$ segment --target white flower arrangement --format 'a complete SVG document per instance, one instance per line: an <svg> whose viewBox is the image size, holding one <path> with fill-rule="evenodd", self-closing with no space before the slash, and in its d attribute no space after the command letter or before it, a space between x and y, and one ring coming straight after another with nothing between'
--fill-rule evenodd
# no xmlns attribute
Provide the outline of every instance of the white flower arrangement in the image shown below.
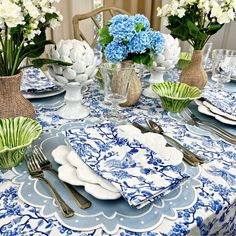
<svg viewBox="0 0 236 236"><path fill-rule="evenodd" d="M49 27L54 28L59 25L63 18L62 16L51 3L59 1L57 0L0 0L0 74L5 76L14 75L19 72L21 63L26 57L33 58L39 57L44 51L45 45L54 43L46 39L45 29ZM41 67L43 64L60 63L51 60L43 59L32 60L32 64L37 67Z"/></svg>
<svg viewBox="0 0 236 236"><path fill-rule="evenodd" d="M167 27L171 32L171 36L178 38L183 41L188 41L192 45L195 50L201 50L211 36L221 29L223 25L230 22L236 20L235 10L236 12L236 0L172 0L170 4L165 4L162 8L158 7L157 10L157 15L161 17L168 17Z"/></svg>

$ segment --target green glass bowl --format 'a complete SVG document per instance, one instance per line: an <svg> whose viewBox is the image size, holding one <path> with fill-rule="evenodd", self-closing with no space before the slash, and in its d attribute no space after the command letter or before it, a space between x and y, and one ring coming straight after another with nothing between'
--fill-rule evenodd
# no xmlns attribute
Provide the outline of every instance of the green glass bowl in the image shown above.
<svg viewBox="0 0 236 236"><path fill-rule="evenodd" d="M17 118L0 119L0 169L8 169L17 165L22 161L24 157L24 153L27 147L31 144L33 140L37 139L42 131L41 125L36 121L32 119L24 117L15 117Z"/></svg>
<svg viewBox="0 0 236 236"><path fill-rule="evenodd" d="M154 84L152 88L155 93L159 96L162 103L163 108L168 111L173 112L180 112L189 105L190 102L201 97L201 90L196 87L190 86L186 84L177 82L178 83L172 82L164 82L162 83Z"/></svg>

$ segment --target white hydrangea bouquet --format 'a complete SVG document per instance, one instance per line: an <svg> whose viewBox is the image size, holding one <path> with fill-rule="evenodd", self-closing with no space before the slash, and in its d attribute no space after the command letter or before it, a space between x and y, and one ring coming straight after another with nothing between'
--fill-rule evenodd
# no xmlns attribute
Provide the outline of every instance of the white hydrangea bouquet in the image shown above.
<svg viewBox="0 0 236 236"><path fill-rule="evenodd" d="M59 25L62 20L62 16L52 5L53 2L57 2L60 0L0 0L0 76L11 76L19 73L22 62L27 57L32 59L32 63L34 67L40 67L46 64L52 64L56 63L65 65L69 64L49 59L38 58L44 51L46 45L54 43L50 40L46 40L46 34L45 32L48 27L53 29Z"/></svg>
<svg viewBox="0 0 236 236"><path fill-rule="evenodd" d="M162 8L158 7L157 11L157 15L161 17L167 17L168 22L166 27L170 30L172 36L179 39L183 41L188 41L191 46L196 50L202 50L204 46L211 36L221 29L223 25L230 22L236 19L235 13L236 9L236 0L172 0L170 4L165 4Z"/></svg>

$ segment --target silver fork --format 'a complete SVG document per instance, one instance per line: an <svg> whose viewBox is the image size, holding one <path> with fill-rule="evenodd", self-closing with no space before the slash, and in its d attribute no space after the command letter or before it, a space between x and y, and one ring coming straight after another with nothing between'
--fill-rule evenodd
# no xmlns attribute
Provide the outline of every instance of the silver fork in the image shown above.
<svg viewBox="0 0 236 236"><path fill-rule="evenodd" d="M89 208L91 206L91 202L86 198L74 189L75 188L71 185L62 181L61 181L66 189L70 192L75 202L80 208L85 209ZM47 158L39 147L35 146L33 150L34 155L40 166L43 170L47 170L51 172L58 177L58 174L57 170L53 169L51 163Z"/></svg>
<svg viewBox="0 0 236 236"><path fill-rule="evenodd" d="M34 153L30 158L27 154L26 157L26 165L30 175L34 178L37 178L45 182L45 183L52 194L57 203L58 207L59 205L60 210L65 217L72 217L74 214L74 210L69 207L61 197L52 185L44 176L43 170L40 167L35 158Z"/></svg>
<svg viewBox="0 0 236 236"><path fill-rule="evenodd" d="M214 133L226 141L232 144L236 145L236 136L230 133L219 127L218 127L211 123L206 121L203 121L198 118L187 108L180 113L186 122L191 125L199 127Z"/></svg>

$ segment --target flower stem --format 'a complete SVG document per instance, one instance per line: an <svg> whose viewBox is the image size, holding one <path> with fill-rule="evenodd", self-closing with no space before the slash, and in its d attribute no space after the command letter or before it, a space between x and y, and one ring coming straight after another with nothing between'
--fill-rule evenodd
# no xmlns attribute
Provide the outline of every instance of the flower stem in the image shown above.
<svg viewBox="0 0 236 236"><path fill-rule="evenodd" d="M18 61L22 48L25 42L25 37L24 37L18 49L17 48L17 53L15 58L13 67L11 73L11 75L14 75L16 73Z"/></svg>

